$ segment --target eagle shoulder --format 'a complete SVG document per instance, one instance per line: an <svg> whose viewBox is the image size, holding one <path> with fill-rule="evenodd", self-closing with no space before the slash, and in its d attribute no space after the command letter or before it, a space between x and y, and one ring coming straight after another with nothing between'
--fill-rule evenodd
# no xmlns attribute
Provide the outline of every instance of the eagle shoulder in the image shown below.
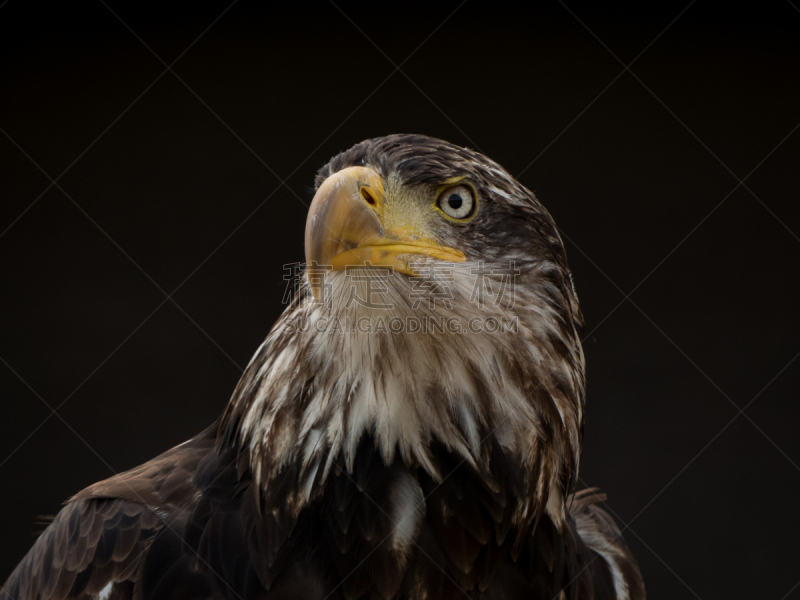
<svg viewBox="0 0 800 600"><path fill-rule="evenodd" d="M131 470L89 486L68 500L0 589L0 595L6 600L63 600L72 599L121 600L134 598L135 583L146 580L147 559L157 538L167 529L183 529L185 519L200 492L194 482L194 474L199 463L213 447L215 431L212 427L190 440ZM152 572L149 579L161 579L158 573ZM163 552L167 550L167 543L159 542ZM143 590L136 590L139 599Z"/></svg>

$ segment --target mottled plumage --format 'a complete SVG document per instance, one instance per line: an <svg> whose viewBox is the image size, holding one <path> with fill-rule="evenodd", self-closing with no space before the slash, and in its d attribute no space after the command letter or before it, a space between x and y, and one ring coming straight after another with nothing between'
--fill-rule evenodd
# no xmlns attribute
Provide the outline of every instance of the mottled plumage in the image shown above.
<svg viewBox="0 0 800 600"><path fill-rule="evenodd" d="M363 191L365 216L376 213L382 235L398 222L429 237L429 247L455 249L464 259L438 272L433 252L418 256L413 277L398 273L386 280L369 306L350 301L349 294L370 294L380 268L360 265L358 275L335 269L325 275L327 298L316 302L310 276L302 278L291 304L251 360L220 420L200 435L136 469L91 486L70 500L2 588L14 600L217 598L389 599L393 598L578 599L644 599L642 579L616 525L595 503L601 497L589 491L570 496L580 457L585 393L584 363L579 335L582 319L562 242L553 220L536 198L496 163L473 151L419 135L394 135L363 142L333 158L317 175L317 189L338 173L367 173L381 184ZM319 329L319 323L388 319L494 319L518 324L514 332L458 331L403 332ZM478 209L471 220L440 218L432 204L441 190L455 180L475 191ZM513 302L476 303L478 277L500 290L510 263L515 271ZM447 303L411 302L420 284L448 286ZM423 239L413 232L403 243Z"/></svg>

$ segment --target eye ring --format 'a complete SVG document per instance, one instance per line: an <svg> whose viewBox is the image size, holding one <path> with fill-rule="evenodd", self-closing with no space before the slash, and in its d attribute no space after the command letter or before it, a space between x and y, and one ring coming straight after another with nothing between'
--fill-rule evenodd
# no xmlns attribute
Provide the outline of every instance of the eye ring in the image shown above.
<svg viewBox="0 0 800 600"><path fill-rule="evenodd" d="M458 184L447 188L439 194L435 206L449 219L454 221L463 222L471 220L475 215L477 211L477 199L475 191L471 186L464 184Z"/></svg>

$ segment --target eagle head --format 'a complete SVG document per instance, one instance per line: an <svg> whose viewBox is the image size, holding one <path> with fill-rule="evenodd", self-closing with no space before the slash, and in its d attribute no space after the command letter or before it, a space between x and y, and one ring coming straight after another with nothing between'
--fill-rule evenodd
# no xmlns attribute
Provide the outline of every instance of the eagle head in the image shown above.
<svg viewBox="0 0 800 600"><path fill-rule="evenodd" d="M496 488L498 456L508 465L519 490L515 519L528 522L545 510L557 524L565 519L564 503L578 465L583 424L584 364L579 334L582 320L562 241L552 218L534 195L499 165L478 152L421 135L392 135L364 141L334 157L319 171L305 231L306 262L293 299L249 364L230 402L222 427L238 441L255 480L266 490L278 478L288 478L292 504L298 512L321 490L332 471L351 470L359 445L372 444L386 465L400 460L410 470L420 469L437 481L449 476L444 455L471 469L491 490Z"/></svg>

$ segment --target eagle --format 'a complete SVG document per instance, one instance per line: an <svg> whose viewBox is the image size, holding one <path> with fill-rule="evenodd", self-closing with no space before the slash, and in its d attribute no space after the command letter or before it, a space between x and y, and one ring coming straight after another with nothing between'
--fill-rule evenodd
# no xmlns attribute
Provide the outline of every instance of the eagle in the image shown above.
<svg viewBox="0 0 800 600"><path fill-rule="evenodd" d="M379 600L402 599L435 600L636 600L646 598L640 571L613 519L599 505L605 497L593 488L575 492L584 425L585 367L580 335L583 321L563 243L552 217L535 196L499 165L479 152L422 135L398 134L366 140L333 157L317 174L305 229L305 256L285 310L245 369L222 415L205 431L140 466L90 486L68 500L3 585L2 600Z"/></svg>

